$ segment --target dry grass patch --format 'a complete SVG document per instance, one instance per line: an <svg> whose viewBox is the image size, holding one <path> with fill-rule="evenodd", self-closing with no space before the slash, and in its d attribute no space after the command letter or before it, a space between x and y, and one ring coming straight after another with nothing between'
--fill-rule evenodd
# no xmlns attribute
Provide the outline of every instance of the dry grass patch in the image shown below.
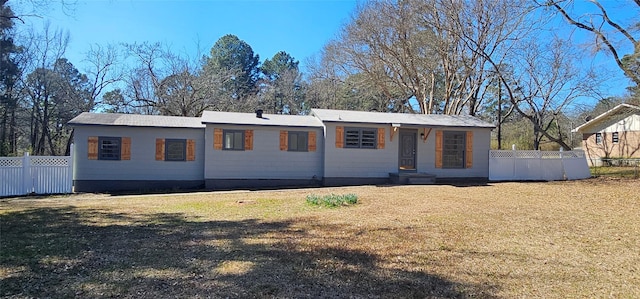
<svg viewBox="0 0 640 299"><path fill-rule="evenodd" d="M119 197L83 196L38 200L21 199L0 201L1 228L0 259L0 296L17 297L271 297L288 298L311 297L474 297L489 298L536 297L555 298L578 297L640 298L640 180L591 179L585 181L541 183L504 183L471 187L440 186L346 187L257 192L203 193L184 195ZM333 209L309 205L305 201L306 195L352 194L358 195L358 204Z"/></svg>

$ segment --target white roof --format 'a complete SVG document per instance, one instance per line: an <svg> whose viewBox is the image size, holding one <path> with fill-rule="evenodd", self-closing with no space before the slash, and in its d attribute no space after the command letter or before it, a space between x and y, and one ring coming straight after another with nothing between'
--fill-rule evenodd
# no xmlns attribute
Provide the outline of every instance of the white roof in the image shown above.
<svg viewBox="0 0 640 299"><path fill-rule="evenodd" d="M614 120L616 121L627 117L635 113L640 113L640 107L628 104L621 104L613 108L608 111L601 114L581 125L572 130L572 132L580 132L587 131L591 127L606 121Z"/></svg>
<svg viewBox="0 0 640 299"><path fill-rule="evenodd" d="M222 112L214 111L204 111L202 115L201 122L204 124L223 124L246 125L275 126L306 127L323 127L322 123L316 118L312 116L292 115L268 114L263 114L262 118L258 118L255 113Z"/></svg>
<svg viewBox="0 0 640 299"><path fill-rule="evenodd" d="M205 126L201 123L201 119L197 117L167 116L153 115L125 114L115 113L96 113L84 112L69 121L69 124L74 126L85 125L100 125L119 126L142 127L155 127L178 128L204 128Z"/></svg>
<svg viewBox="0 0 640 299"><path fill-rule="evenodd" d="M312 109L310 112L324 122L341 122L360 123L410 125L437 127L471 127L492 128L496 127L493 124L483 121L475 117L466 115L419 114L395 113L371 112L321 109Z"/></svg>

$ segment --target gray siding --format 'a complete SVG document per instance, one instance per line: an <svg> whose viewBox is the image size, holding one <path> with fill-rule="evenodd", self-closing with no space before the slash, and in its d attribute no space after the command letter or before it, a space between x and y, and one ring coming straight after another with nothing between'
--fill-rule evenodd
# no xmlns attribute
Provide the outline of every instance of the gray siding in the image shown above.
<svg viewBox="0 0 640 299"><path fill-rule="evenodd" d="M76 126L74 136L74 180L81 181L108 181L112 180L117 181L203 181L204 163L204 143L203 129L171 128L130 127L116 126ZM91 160L87 159L88 136L131 137L131 159L117 161ZM196 148L195 161L155 161L155 144L156 138L194 139Z"/></svg>
<svg viewBox="0 0 640 299"><path fill-rule="evenodd" d="M397 173L399 169L398 161L399 147L399 131L394 134L394 138L390 141L391 126L387 125L361 124L337 123L326 123L326 144L325 149L326 155L324 165L325 170L324 177L332 180L336 178L388 178L390 173ZM417 138L417 151L416 158L417 172L434 174L439 178L461 178L465 177L488 178L488 154L490 147L490 128L470 128L460 129L438 128L447 131L473 131L473 167L466 169L449 169L435 168L435 129L433 127L425 143L419 136L422 129L416 130ZM385 149L377 149L335 148L335 142L336 126L351 127L385 128Z"/></svg>
<svg viewBox="0 0 640 299"><path fill-rule="evenodd" d="M394 137L393 143L389 140L391 127L387 125L336 123L326 123L326 144L325 149L326 153L325 162L325 177L332 178L388 178L390 172L398 172L398 150L397 133ZM336 138L336 126L366 128L385 128L385 149L379 149L341 148L336 148L335 144Z"/></svg>
<svg viewBox="0 0 640 299"><path fill-rule="evenodd" d="M439 128L439 130L448 131L473 131L473 163L471 168L457 169L435 168L435 133L436 129L432 129L425 143L418 137L417 158L417 164L418 172L422 172L431 174L435 174L439 178L488 178L489 168L490 133L491 129L457 129Z"/></svg>
<svg viewBox="0 0 640 299"><path fill-rule="evenodd" d="M214 179L270 179L289 180L293 179L310 180L322 180L322 165L324 142L322 128L281 127L275 126L256 126L207 124L206 133L206 161L204 178L208 181ZM240 151L214 150L214 128L238 130L253 130L253 150ZM280 130L299 131L316 131L317 148L315 152L292 152L280 150Z"/></svg>

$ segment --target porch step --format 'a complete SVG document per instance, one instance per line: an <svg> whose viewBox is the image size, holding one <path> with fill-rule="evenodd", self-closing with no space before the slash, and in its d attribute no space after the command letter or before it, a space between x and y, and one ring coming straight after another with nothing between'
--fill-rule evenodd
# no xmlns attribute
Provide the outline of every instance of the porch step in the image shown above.
<svg viewBox="0 0 640 299"><path fill-rule="evenodd" d="M435 184L436 180L436 175L425 173L389 173L390 179L393 184L410 185L424 185Z"/></svg>

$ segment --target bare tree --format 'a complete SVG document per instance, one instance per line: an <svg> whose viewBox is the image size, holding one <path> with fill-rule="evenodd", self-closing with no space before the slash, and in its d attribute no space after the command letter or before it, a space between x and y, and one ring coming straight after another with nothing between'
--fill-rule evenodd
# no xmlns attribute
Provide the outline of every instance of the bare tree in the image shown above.
<svg viewBox="0 0 640 299"><path fill-rule="evenodd" d="M206 109L240 111L247 107L233 107L238 104L221 100L224 84L233 78L235 73L231 71L212 71L204 67L206 61L189 59L175 54L168 48L159 43L143 43L141 44L128 44L124 45L126 52L134 60L133 67L125 78L127 88L123 97L111 97L111 99L122 99L127 103L120 103L116 106L129 107L128 111L146 114L154 114L188 116L199 116Z"/></svg>
<svg viewBox="0 0 640 299"><path fill-rule="evenodd" d="M543 138L556 143L565 149L569 150L572 148L566 142L569 130L563 127L561 121L564 117L565 111L576 98L588 96L593 93L593 86L598 86L594 72L577 68L579 58L570 49L570 45L565 41L556 38L545 44L533 39L511 62L515 65L515 77L508 81L503 80L507 92L515 110L532 124L534 135L534 149L538 149ZM503 72L501 78L506 79Z"/></svg>
<svg viewBox="0 0 640 299"><path fill-rule="evenodd" d="M542 7L550 7L565 18L569 24L579 29L592 33L595 38L593 45L595 50L599 51L603 50L609 53L616 64L624 73L632 81L640 87L640 42L633 34L633 29L640 26L640 22L636 19L626 25L623 21L615 20L609 13L601 1L595 0L551 0L549 1L537 1ZM593 9L585 13L581 13L571 10L577 1L586 4L590 4ZM639 0L627 1L624 6L626 11L631 10L640 11L640 1ZM626 54L622 54L627 51L631 51Z"/></svg>
<svg viewBox="0 0 640 299"><path fill-rule="evenodd" d="M90 101L89 105L91 109L100 104L99 98L105 89L114 84L123 80L124 76L123 68L120 64L120 59L117 48L113 45L102 46L97 44L91 46L86 54L86 58L84 61L87 65L85 72L90 81L91 87Z"/></svg>
<svg viewBox="0 0 640 299"><path fill-rule="evenodd" d="M339 38L326 46L324 59L331 61L344 74L364 73L390 101L399 101L410 111L423 113L468 114L475 115L481 104L483 92L488 80L487 73L493 66L487 62L487 56L504 55L512 40L518 37L527 9L524 1L498 1L408 0L399 2L385 1L372 1L361 7L350 24L346 26Z"/></svg>

